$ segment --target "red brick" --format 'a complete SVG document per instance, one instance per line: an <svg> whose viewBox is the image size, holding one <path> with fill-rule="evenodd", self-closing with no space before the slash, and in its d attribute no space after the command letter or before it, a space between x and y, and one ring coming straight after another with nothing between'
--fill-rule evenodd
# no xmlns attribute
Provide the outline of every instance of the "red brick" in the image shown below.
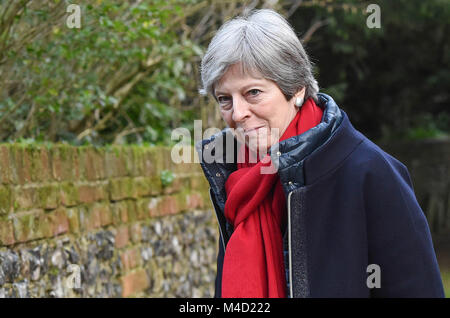
<svg viewBox="0 0 450 318"><path fill-rule="evenodd" d="M132 242L135 243L141 242L140 241L142 236L141 237L142 232L141 231L141 227L139 223L135 223L135 224L130 225L129 234L130 232Z"/></svg>
<svg viewBox="0 0 450 318"><path fill-rule="evenodd" d="M131 272L121 277L122 293L122 297L128 297L132 295L142 291L149 287L150 283L147 275L144 269L140 269L133 272Z"/></svg>
<svg viewBox="0 0 450 318"><path fill-rule="evenodd" d="M110 207L108 203L97 203L99 204L95 204L93 208L99 210L100 218L102 227L113 223L113 219Z"/></svg>
<svg viewBox="0 0 450 318"><path fill-rule="evenodd" d="M53 178L57 181L61 181L62 179L62 161L60 157L60 154L57 148L52 148L50 151L51 169Z"/></svg>
<svg viewBox="0 0 450 318"><path fill-rule="evenodd" d="M12 162L10 154L10 146L8 145L1 145L0 148L0 183L13 183L13 176L11 168L12 168Z"/></svg>
<svg viewBox="0 0 450 318"><path fill-rule="evenodd" d="M10 187L8 186L4 186L0 185L0 215L9 213L13 209L12 200L12 192Z"/></svg>
<svg viewBox="0 0 450 318"><path fill-rule="evenodd" d="M179 212L179 207L177 202L177 198L174 196L165 196L160 203L159 206L160 211L159 214L163 216L166 215L170 215L175 214Z"/></svg>
<svg viewBox="0 0 450 318"><path fill-rule="evenodd" d="M14 216L13 223L14 231L14 235L17 241L20 242L25 242L27 241L35 238L34 234L35 220L35 216L31 213L27 214L18 216Z"/></svg>
<svg viewBox="0 0 450 318"><path fill-rule="evenodd" d="M89 228L92 229L101 227L102 223L101 220L101 216L100 209L93 207L95 206L90 206L89 211Z"/></svg>
<svg viewBox="0 0 450 318"><path fill-rule="evenodd" d="M152 198L149 200L142 201L146 203L147 210L150 217L156 217L161 215L160 210L160 206L161 198Z"/></svg>
<svg viewBox="0 0 450 318"><path fill-rule="evenodd" d="M120 218L123 223L127 223L128 221L128 207L127 207L124 209L120 210Z"/></svg>
<svg viewBox="0 0 450 318"><path fill-rule="evenodd" d="M17 242L25 242L41 238L50 238L53 234L53 226L52 219L51 215L46 213L42 210L38 209L39 210L33 210L26 213L14 216L13 221L14 232L14 236Z"/></svg>
<svg viewBox="0 0 450 318"><path fill-rule="evenodd" d="M162 187L161 183L160 178L159 178L138 177L133 179L132 180L133 186L135 189L137 197L142 197L152 195L156 195L161 193L161 189Z"/></svg>
<svg viewBox="0 0 450 318"><path fill-rule="evenodd" d="M55 236L69 231L69 220L65 209L63 208L58 208L58 209L52 212L51 213L52 225L53 235Z"/></svg>
<svg viewBox="0 0 450 318"><path fill-rule="evenodd" d="M75 208L71 208L67 209L67 214L69 225L69 231L72 233L77 233L81 230L80 229L79 212L78 207L73 207Z"/></svg>
<svg viewBox="0 0 450 318"><path fill-rule="evenodd" d="M203 200L200 194L196 193L192 193L187 196L187 207L188 209L192 209L201 208L203 205Z"/></svg>
<svg viewBox="0 0 450 318"><path fill-rule="evenodd" d="M115 203L111 203L111 210L113 218L113 224L118 225L118 224L127 223L128 221L128 207L126 202L124 201L120 201Z"/></svg>
<svg viewBox="0 0 450 318"><path fill-rule="evenodd" d="M42 179L43 181L47 181L51 179L51 168L48 150L45 148L41 148L39 154L40 164L40 168L42 169L41 173Z"/></svg>
<svg viewBox="0 0 450 318"><path fill-rule="evenodd" d="M84 164L86 175L87 180L100 180L105 178L104 152L104 150L100 148L90 147L87 151L85 158Z"/></svg>
<svg viewBox="0 0 450 318"><path fill-rule="evenodd" d="M115 238L115 247L117 248L121 248L127 245L129 241L129 231L128 226L124 225L117 228L117 232Z"/></svg>
<svg viewBox="0 0 450 318"><path fill-rule="evenodd" d="M194 175L190 176L189 181L190 182L189 187L191 189L198 190L196 191L203 190L208 191L209 187L209 184L204 175L198 175Z"/></svg>
<svg viewBox="0 0 450 318"><path fill-rule="evenodd" d="M30 152L27 150L29 149L23 149L23 153L22 151L23 156L22 161L23 159L23 183L27 183L28 182L33 181L32 172L32 158Z"/></svg>
<svg viewBox="0 0 450 318"><path fill-rule="evenodd" d="M59 185L46 185L40 187L36 189L38 202L36 202L36 205L45 209L54 209L58 207L60 199L60 190Z"/></svg>
<svg viewBox="0 0 450 318"><path fill-rule="evenodd" d="M187 172L190 174L196 174L200 175L203 174L201 167L198 162L186 163L174 164L173 168L172 169L175 173L179 173L184 174ZM192 158L197 158L198 161L198 155L196 151L192 150L193 155Z"/></svg>
<svg viewBox="0 0 450 318"><path fill-rule="evenodd" d="M79 148L66 145L56 145L49 151L49 155L51 163L51 170L53 178L58 181L77 181L80 179L79 156Z"/></svg>
<svg viewBox="0 0 450 318"><path fill-rule="evenodd" d="M136 267L140 266L141 262L140 254L139 249L138 247L134 247L123 251L120 255L123 268L124 272L126 272Z"/></svg>
<svg viewBox="0 0 450 318"><path fill-rule="evenodd" d="M132 178L125 177L123 178L115 178L109 180L109 189L110 199L116 201L125 199L130 198L138 198L138 192L136 187Z"/></svg>
<svg viewBox="0 0 450 318"><path fill-rule="evenodd" d="M159 147L159 151L158 154L160 159L162 159L163 165L163 169L161 170L173 170L173 169L176 165L172 160L172 149L167 147Z"/></svg>
<svg viewBox="0 0 450 318"><path fill-rule="evenodd" d="M79 186L78 187L78 191L80 202L85 203L90 203L95 201L95 195L92 190L90 186L86 185L81 185Z"/></svg>
<svg viewBox="0 0 450 318"><path fill-rule="evenodd" d="M84 203L89 203L106 199L106 192L104 186L100 185L79 185L78 188L78 193L80 201Z"/></svg>
<svg viewBox="0 0 450 318"><path fill-rule="evenodd" d="M149 215L147 215L146 210L142 209L139 208L137 203L136 200L128 200L128 210L131 215L133 215L134 219L133 221L146 219L145 218Z"/></svg>
<svg viewBox="0 0 450 318"><path fill-rule="evenodd" d="M112 148L105 151L105 164L106 176L107 178L118 177L123 177L127 175L125 158L124 157L123 147L113 146Z"/></svg>
<svg viewBox="0 0 450 318"><path fill-rule="evenodd" d="M27 153L26 149L21 146L16 145L12 147L10 152L12 164L14 165L10 166L14 168L18 183L21 184L26 184L32 181L30 173L30 160Z"/></svg>
<svg viewBox="0 0 450 318"><path fill-rule="evenodd" d="M7 245L11 245L15 243L14 232L13 225L11 220L6 220L4 221L0 221L0 246Z"/></svg>
<svg viewBox="0 0 450 318"><path fill-rule="evenodd" d="M87 207L82 207L79 214L80 218L80 224L83 229L89 231L101 227L101 217L98 209L93 209L91 205Z"/></svg>
<svg viewBox="0 0 450 318"><path fill-rule="evenodd" d="M25 150L26 154L27 153L30 160L32 169L31 173L31 177L34 182L44 182L51 181L52 177L50 161L48 152L45 147L30 147Z"/></svg>
<svg viewBox="0 0 450 318"><path fill-rule="evenodd" d="M77 205L80 201L79 202L79 197L78 188L71 182L65 182L60 184L60 201L62 205L67 206L73 206Z"/></svg>
<svg viewBox="0 0 450 318"><path fill-rule="evenodd" d="M142 154L141 159L142 161L143 159L143 172L145 177L151 177L156 176L159 172L163 170L163 168L162 157L160 160L159 152L157 147L149 147L151 148L146 148Z"/></svg>
<svg viewBox="0 0 450 318"><path fill-rule="evenodd" d="M163 187L163 193L166 194L171 194L180 191L184 184L184 180L183 178L175 177L175 178L171 184Z"/></svg>
<svg viewBox="0 0 450 318"><path fill-rule="evenodd" d="M36 213L36 222L34 230L33 230L36 238L48 238L53 236L56 231L55 230L55 224L62 221L57 221L54 219L58 218L58 214L54 214L54 212L50 213L47 213L44 211ZM61 230L63 229L59 229L57 230Z"/></svg>

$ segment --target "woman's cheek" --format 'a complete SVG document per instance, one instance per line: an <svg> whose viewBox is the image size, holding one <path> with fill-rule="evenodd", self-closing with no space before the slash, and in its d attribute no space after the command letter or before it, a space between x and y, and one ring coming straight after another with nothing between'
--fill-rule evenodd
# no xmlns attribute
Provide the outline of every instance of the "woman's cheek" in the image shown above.
<svg viewBox="0 0 450 318"><path fill-rule="evenodd" d="M222 110L221 109L221 114L222 118L228 126L230 128L235 128L235 124L233 120L232 121L232 116L230 112Z"/></svg>

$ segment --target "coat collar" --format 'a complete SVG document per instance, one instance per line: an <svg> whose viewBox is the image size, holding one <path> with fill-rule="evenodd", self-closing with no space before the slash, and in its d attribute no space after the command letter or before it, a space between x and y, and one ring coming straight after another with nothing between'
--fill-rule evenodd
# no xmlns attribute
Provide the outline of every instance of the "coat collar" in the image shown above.
<svg viewBox="0 0 450 318"><path fill-rule="evenodd" d="M319 92L317 105L324 110L321 122L316 126L301 134L287 139L277 144L279 153L276 151L271 151L272 161L279 164L278 170L284 190L287 193L305 185L305 176L303 166L305 161L315 150L319 148L332 138L342 121L344 114L331 97ZM278 162L275 156L281 154Z"/></svg>
<svg viewBox="0 0 450 318"><path fill-rule="evenodd" d="M367 139L366 137L353 127L346 113L341 109L343 115L342 122L329 139L313 151L310 156L306 157L304 161L305 185L311 185L325 175L329 173L342 163L360 143Z"/></svg>

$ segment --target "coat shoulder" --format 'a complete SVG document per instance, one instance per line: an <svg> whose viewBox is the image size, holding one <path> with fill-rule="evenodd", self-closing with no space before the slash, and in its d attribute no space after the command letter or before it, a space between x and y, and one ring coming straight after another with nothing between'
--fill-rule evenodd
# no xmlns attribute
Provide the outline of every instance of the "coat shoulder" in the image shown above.
<svg viewBox="0 0 450 318"><path fill-rule="evenodd" d="M350 165L359 168L356 170L367 172L370 176L375 177L382 178L382 180L386 181L393 178L401 178L409 184L411 185L411 181L408 169L405 164L391 154L385 151L379 146L367 138L364 138L363 142L361 142L349 158L350 160Z"/></svg>

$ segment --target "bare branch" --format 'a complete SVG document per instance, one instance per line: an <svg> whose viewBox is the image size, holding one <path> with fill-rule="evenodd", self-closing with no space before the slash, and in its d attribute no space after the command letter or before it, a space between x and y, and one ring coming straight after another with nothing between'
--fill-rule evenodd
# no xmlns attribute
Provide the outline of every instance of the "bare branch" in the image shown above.
<svg viewBox="0 0 450 318"><path fill-rule="evenodd" d="M286 17L287 19L291 17L296 11L300 6L302 4L303 0L297 0L291 7L288 11L286 15Z"/></svg>
<svg viewBox="0 0 450 318"><path fill-rule="evenodd" d="M0 126L2 126L2 125L7 118L8 120L9 115L12 114L22 105L25 100L27 96L26 94L23 94L20 100L15 104L13 108L7 111L6 114L3 115L1 119L0 117Z"/></svg>
<svg viewBox="0 0 450 318"><path fill-rule="evenodd" d="M31 121L33 120L33 116L36 109L36 103L33 103L30 111L28 114L24 124L20 130L16 132L13 138L16 139L17 139L23 136L26 131L27 131Z"/></svg>
<svg viewBox="0 0 450 318"><path fill-rule="evenodd" d="M113 143L114 144L118 144L122 138L128 135L137 133L145 131L147 129L144 127L134 127L136 128L126 129L124 130L115 136Z"/></svg>
<svg viewBox="0 0 450 318"><path fill-rule="evenodd" d="M310 40L312 36L319 28L328 24L329 24L330 21L327 19L326 20L318 21L314 22L309 28L305 34L303 35L301 39L302 43L306 43Z"/></svg>

